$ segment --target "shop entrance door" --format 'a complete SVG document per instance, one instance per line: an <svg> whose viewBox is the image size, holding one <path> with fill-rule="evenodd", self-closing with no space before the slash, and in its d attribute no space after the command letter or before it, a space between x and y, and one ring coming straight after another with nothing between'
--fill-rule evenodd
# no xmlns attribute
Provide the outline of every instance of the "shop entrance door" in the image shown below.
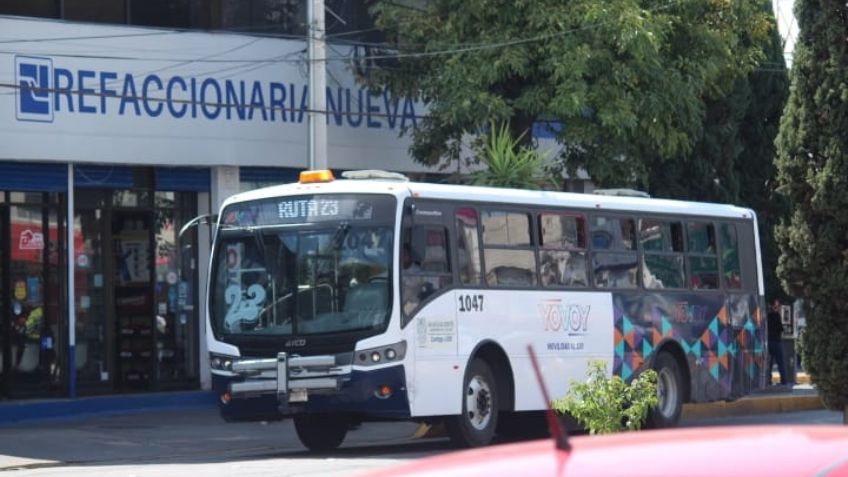
<svg viewBox="0 0 848 477"><path fill-rule="evenodd" d="M75 251L76 335L75 363L80 394L86 395L126 391L145 391L151 389L154 345L153 230L154 218L153 209L140 207L128 208L110 206L105 198L111 197L111 193L104 191L87 191L89 199L96 208L80 208L75 214L75 233L78 237Z"/></svg>
<svg viewBox="0 0 848 477"><path fill-rule="evenodd" d="M156 313L154 309L153 267L154 263L153 243L154 217L153 211L125 210L117 209L112 212L111 229L113 264L112 280L114 293L113 321L116 352L115 385L118 390L147 390L151 388L154 376L154 334Z"/></svg>

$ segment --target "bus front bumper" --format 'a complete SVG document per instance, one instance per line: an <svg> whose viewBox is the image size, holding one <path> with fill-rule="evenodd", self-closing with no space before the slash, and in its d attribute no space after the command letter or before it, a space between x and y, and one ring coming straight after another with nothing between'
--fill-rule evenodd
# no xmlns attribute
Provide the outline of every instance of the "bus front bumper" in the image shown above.
<svg viewBox="0 0 848 477"><path fill-rule="evenodd" d="M284 357L282 352L278 359L246 360L233 363L233 373L213 373L213 388L220 397L219 408L224 419L236 421L249 420L276 420L298 413L341 413L358 415L362 420L391 419L405 419L410 417L405 374L403 366L397 365L370 371L354 370L349 367L335 367L326 359L332 357Z"/></svg>

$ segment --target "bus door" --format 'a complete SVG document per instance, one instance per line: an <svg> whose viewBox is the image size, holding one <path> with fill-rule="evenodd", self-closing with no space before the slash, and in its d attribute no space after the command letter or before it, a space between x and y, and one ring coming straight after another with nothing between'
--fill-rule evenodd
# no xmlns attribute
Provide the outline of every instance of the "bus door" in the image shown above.
<svg viewBox="0 0 848 477"><path fill-rule="evenodd" d="M404 319L415 327L416 345L419 356L455 356L457 352L455 308L452 297L445 296L452 287L453 277L450 248L452 234L450 230L451 208L443 204L423 201L410 202L407 208L408 217L404 222L401 243L401 300Z"/></svg>
<svg viewBox="0 0 848 477"><path fill-rule="evenodd" d="M454 302L452 254L449 244L453 243L450 223L453 216L452 208L438 202L408 201L405 208L406 213L402 227L400 269L400 293L402 320L408 332L410 361L413 367L413 381L411 389L418 390L411 401L414 415L435 415L456 413L456 404L459 400L444 399L446 390L455 389L458 396L462 385L462 371L456 371L458 346L456 312ZM444 392L432 392L441 388Z"/></svg>
<svg viewBox="0 0 848 477"><path fill-rule="evenodd" d="M752 222L744 223L719 223L718 232L721 251L722 286L727 292L727 308L729 316L730 331L733 338L729 398L737 398L765 385L764 378L766 363L764 362L765 342L764 324L766 311L758 291L758 270L754 245L754 231Z"/></svg>

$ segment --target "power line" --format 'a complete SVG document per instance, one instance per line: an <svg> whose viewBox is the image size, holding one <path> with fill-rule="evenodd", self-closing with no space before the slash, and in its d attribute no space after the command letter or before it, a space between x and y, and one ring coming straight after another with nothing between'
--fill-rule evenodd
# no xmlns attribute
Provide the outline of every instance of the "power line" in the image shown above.
<svg viewBox="0 0 848 477"><path fill-rule="evenodd" d="M159 31L142 33L99 35L64 37L42 38L26 39L4 40L0 40L0 44L25 43L40 43L49 42L68 41L83 40L106 39L126 38L139 37L156 36L187 33L189 30L170 30L168 31Z"/></svg>
<svg viewBox="0 0 848 477"><path fill-rule="evenodd" d="M27 55L57 57L62 58L87 59L92 59L122 61L139 61L162 62L185 63L210 63L231 64L236 63L243 64L264 63L270 61L267 58L263 59L256 58L242 59L217 59L211 58L207 59L195 58L174 58L152 57L127 56L107 55L85 54L35 52L4 51L0 50L0 54L15 55L25 54ZM281 63L292 62L299 62L302 60L296 61L274 60Z"/></svg>

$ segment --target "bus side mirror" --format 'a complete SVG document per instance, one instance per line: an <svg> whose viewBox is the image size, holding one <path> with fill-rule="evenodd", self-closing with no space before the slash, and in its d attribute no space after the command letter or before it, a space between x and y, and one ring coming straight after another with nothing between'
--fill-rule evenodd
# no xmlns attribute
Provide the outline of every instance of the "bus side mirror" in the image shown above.
<svg viewBox="0 0 848 477"><path fill-rule="evenodd" d="M184 234L190 229L197 226L202 225L213 225L217 223L218 215L216 214L205 214L196 217L187 222L180 230L178 234L178 240L180 240Z"/></svg>

